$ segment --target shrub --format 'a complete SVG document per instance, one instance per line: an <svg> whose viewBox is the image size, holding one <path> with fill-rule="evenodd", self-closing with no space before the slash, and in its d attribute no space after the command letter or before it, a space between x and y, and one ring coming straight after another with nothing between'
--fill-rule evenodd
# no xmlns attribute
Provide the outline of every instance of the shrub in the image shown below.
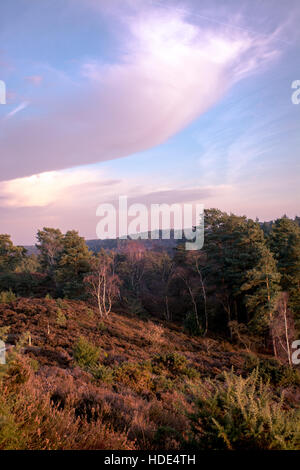
<svg viewBox="0 0 300 470"><path fill-rule="evenodd" d="M247 359L246 359L244 368L247 373L256 368L257 368L259 376L261 377L264 382L268 382L268 381L274 385L279 386L300 385L300 375L298 370L290 368L284 365L280 364L277 360L273 359L261 359L256 356L252 355L248 355Z"/></svg>
<svg viewBox="0 0 300 470"><path fill-rule="evenodd" d="M28 364L24 358L18 357L8 369L5 379L0 381L0 450L81 450L106 449L133 450L135 447L134 443L129 441L125 432L119 432L104 424L100 415L96 415L92 409L97 405L97 400L90 401L88 396L82 398L75 409L71 410L60 394L55 393L49 394L45 393L37 377L33 380L32 371L28 368ZM89 419L91 415L93 419Z"/></svg>
<svg viewBox="0 0 300 470"><path fill-rule="evenodd" d="M148 369L139 364L135 364L127 362L122 364L121 366L114 370L114 382L123 384L133 389L139 393L143 393L152 389L152 378L151 374Z"/></svg>
<svg viewBox="0 0 300 470"><path fill-rule="evenodd" d="M173 353L162 354L159 354L154 357L152 361L153 365L160 365L172 371L177 372L181 370L186 367L187 363L187 359L183 356L175 352Z"/></svg>
<svg viewBox="0 0 300 470"><path fill-rule="evenodd" d="M94 319L95 315L93 310L92 309L87 307L86 310L87 317L90 319Z"/></svg>
<svg viewBox="0 0 300 470"><path fill-rule="evenodd" d="M11 288L9 291L2 291L0 294L0 303L5 303L3 304L14 302L16 299L16 295L12 292Z"/></svg>
<svg viewBox="0 0 300 470"><path fill-rule="evenodd" d="M96 366L92 367L91 372L93 376L96 380L99 380L108 383L112 383L113 381L113 371L110 367L102 365L103 364L97 364Z"/></svg>
<svg viewBox="0 0 300 470"><path fill-rule="evenodd" d="M74 349L73 353L74 355L74 359L81 368L88 369L95 367L99 359L100 353L100 349L92 344L85 338L81 336L76 343Z"/></svg>
<svg viewBox="0 0 300 470"><path fill-rule="evenodd" d="M153 322L149 321L148 322L146 326L146 332L144 336L150 344L158 344L162 342L163 340L162 335L163 337L164 330L163 326L154 324Z"/></svg>
<svg viewBox="0 0 300 470"><path fill-rule="evenodd" d="M58 308L63 310L66 309L67 309L67 304L65 299L58 298L57 300L56 298L56 301Z"/></svg>
<svg viewBox="0 0 300 470"><path fill-rule="evenodd" d="M101 322L98 322L97 327L97 331L101 332L105 332L109 329L108 328L103 321L99 321Z"/></svg>
<svg viewBox="0 0 300 470"><path fill-rule="evenodd" d="M152 361L153 372L160 373L161 368L165 368L174 375L177 376L184 375L190 378L195 378L199 376L198 372L192 367L189 366L187 359L183 356L175 352L164 354L159 354L155 355Z"/></svg>
<svg viewBox="0 0 300 470"><path fill-rule="evenodd" d="M274 449L281 450L299 448L300 432L300 419L299 410L287 411L282 400L276 402L272 400L270 390L259 377L258 371L254 370L250 376L245 379L232 373L224 373L224 382L209 383L202 391L202 395L196 402L197 411L190 415L192 423L192 436L189 443L194 449L215 450L270 450Z"/></svg>
<svg viewBox="0 0 300 470"><path fill-rule="evenodd" d="M10 328L10 326L6 326L4 327L0 327L0 340L1 340L5 342L7 339Z"/></svg>
<svg viewBox="0 0 300 470"><path fill-rule="evenodd" d="M141 300L138 298L133 297L129 297L125 300L127 300L128 310L132 315L140 317L142 319L147 319L148 317L148 315L143 305Z"/></svg>
<svg viewBox="0 0 300 470"><path fill-rule="evenodd" d="M59 308L58 307L57 312L56 321L57 325L62 326L66 326L67 320L65 315L61 309Z"/></svg>
<svg viewBox="0 0 300 470"><path fill-rule="evenodd" d="M190 312L186 316L183 323L184 331L188 334L192 336L199 336L203 335L203 331L201 327L198 324L195 314Z"/></svg>

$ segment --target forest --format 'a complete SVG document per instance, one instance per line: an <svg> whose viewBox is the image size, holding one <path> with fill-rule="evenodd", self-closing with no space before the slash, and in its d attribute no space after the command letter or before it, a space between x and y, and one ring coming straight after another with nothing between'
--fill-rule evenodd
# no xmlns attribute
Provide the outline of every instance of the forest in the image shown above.
<svg viewBox="0 0 300 470"><path fill-rule="evenodd" d="M35 250L14 245L9 235L0 234L0 339L5 343L7 363L0 365L0 449L44 449L195 450L300 450L300 218L285 217L266 223L208 208L204 218L204 247L198 251L186 251L183 241L165 240L155 245L143 240L127 240L101 246L93 242L93 248L74 230L63 233L58 229L46 227L38 231Z"/></svg>

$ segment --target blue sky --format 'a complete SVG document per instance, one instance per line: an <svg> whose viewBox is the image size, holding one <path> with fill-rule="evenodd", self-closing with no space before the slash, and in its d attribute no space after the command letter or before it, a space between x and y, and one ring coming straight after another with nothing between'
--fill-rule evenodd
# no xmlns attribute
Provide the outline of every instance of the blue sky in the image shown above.
<svg viewBox="0 0 300 470"><path fill-rule="evenodd" d="M299 213L300 106L292 104L292 82L300 78L299 1L288 0L281 5L277 0L155 2L151 1L41 0L12 0L1 5L0 26L0 77L7 85L7 105L0 105L0 232L10 233L16 243L33 243L37 229L43 226L56 226L64 230L75 228L87 238L95 238L96 208L102 202L115 201L119 195L126 195L136 201L157 201L156 195L163 193L170 203L200 202L207 206L267 220L286 214L293 216Z"/></svg>

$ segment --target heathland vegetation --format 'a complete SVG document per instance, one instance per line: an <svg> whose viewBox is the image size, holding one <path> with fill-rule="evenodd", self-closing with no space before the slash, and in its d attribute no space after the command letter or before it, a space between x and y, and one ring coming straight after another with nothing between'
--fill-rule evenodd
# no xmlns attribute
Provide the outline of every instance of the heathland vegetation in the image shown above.
<svg viewBox="0 0 300 470"><path fill-rule="evenodd" d="M89 249L84 239L74 230L63 234L59 229L45 228L37 233L36 253L14 245L9 235L0 235L0 337L6 344L6 364L0 365L0 449L157 449L180 450L300 449L300 375L299 371L300 347L295 345L300 336L300 235L299 218L292 220L285 216L271 223L263 223L212 209L205 212L205 244L201 251L186 251L181 243L151 245L142 241L126 241L98 251Z"/></svg>

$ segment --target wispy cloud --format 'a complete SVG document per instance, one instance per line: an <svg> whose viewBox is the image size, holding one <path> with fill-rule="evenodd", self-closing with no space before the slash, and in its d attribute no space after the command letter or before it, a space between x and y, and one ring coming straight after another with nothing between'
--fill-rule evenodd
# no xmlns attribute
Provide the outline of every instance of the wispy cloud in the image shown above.
<svg viewBox="0 0 300 470"><path fill-rule="evenodd" d="M30 102L28 101L23 101L23 102L13 109L13 110L6 114L5 119L9 119L13 117L15 115L29 106Z"/></svg>
<svg viewBox="0 0 300 470"><path fill-rule="evenodd" d="M229 30L219 25L198 26L189 20L186 11L157 9L153 7L125 17L127 32L123 39L123 53L117 64L109 65L96 60L83 62L82 76L77 85L71 86L68 95L62 102L59 96L53 99L46 109L37 110L38 115L16 123L6 119L0 139L1 151L5 158L0 163L0 178L5 179L13 178L121 157L156 146L181 130L221 99L229 88L238 80L274 59L278 52L272 37L258 38L242 30ZM13 111L10 117L24 108L20 108Z"/></svg>

